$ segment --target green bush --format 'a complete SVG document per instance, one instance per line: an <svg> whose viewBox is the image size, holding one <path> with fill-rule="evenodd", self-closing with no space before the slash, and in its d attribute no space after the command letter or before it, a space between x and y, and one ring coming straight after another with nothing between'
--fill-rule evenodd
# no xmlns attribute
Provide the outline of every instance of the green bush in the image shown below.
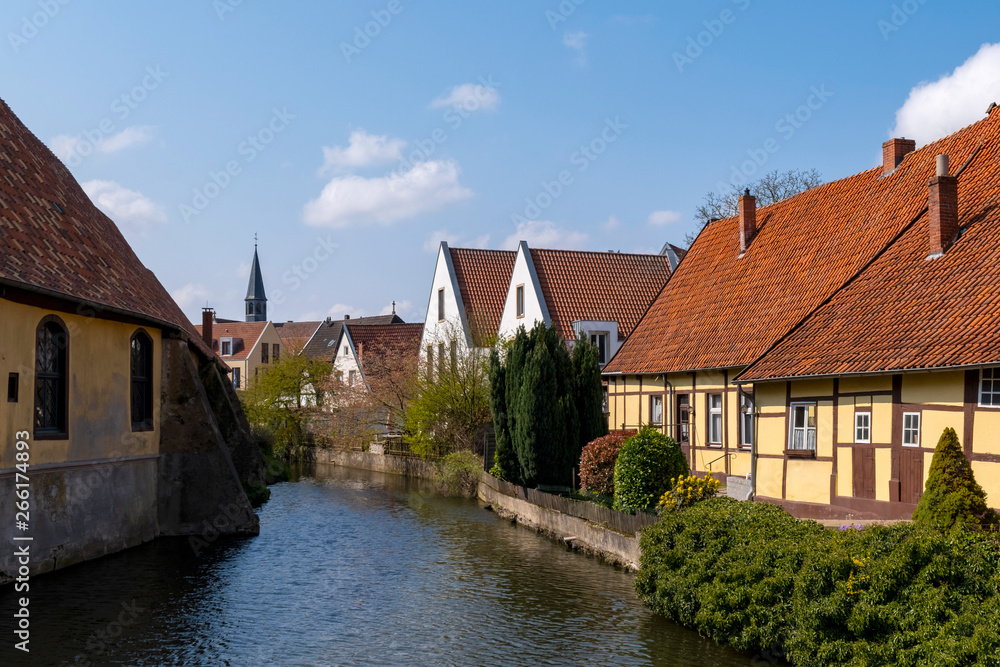
<svg viewBox="0 0 1000 667"><path fill-rule="evenodd" d="M264 504L269 499L271 492L264 484L252 482L242 482L243 489L252 507L258 507Z"/></svg>
<svg viewBox="0 0 1000 667"><path fill-rule="evenodd" d="M472 498L476 496L482 469L479 458L471 451L465 450L447 454L438 466L438 485L441 492L446 495L460 496Z"/></svg>
<svg viewBox="0 0 1000 667"><path fill-rule="evenodd" d="M956 433L953 428L946 428L942 434L934 453L924 493L913 516L914 521L948 533L966 527L973 529L996 527L1000 521L996 512L987 506L985 492L975 480L971 466L965 456Z"/></svg>
<svg viewBox="0 0 1000 667"><path fill-rule="evenodd" d="M663 493L672 486L670 479L689 474L689 467L677 443L653 428L647 426L636 435L626 440L620 449L614 471L614 507L618 510L628 512L646 510L656 503Z"/></svg>
<svg viewBox="0 0 1000 667"><path fill-rule="evenodd" d="M635 583L638 596L657 612L718 642L748 653L768 652L799 665L1000 665L1000 545L995 534L961 531L948 535L910 523L833 531L812 522L796 520L776 506L715 497L679 511L665 513L658 524L644 531L641 538L641 568Z"/></svg>

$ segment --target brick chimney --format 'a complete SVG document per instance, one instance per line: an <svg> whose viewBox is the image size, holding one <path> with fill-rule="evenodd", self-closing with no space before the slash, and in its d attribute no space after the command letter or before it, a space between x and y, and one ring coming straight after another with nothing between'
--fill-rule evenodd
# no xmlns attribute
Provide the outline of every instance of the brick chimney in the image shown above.
<svg viewBox="0 0 1000 667"><path fill-rule="evenodd" d="M893 171L902 161L905 155L915 150L915 140L902 138L893 138L883 144L883 175Z"/></svg>
<svg viewBox="0 0 1000 667"><path fill-rule="evenodd" d="M949 160L946 154L937 155L936 164L936 175L929 180L929 193L928 208L930 239L930 258L941 256L954 240L958 232L958 204L957 177L949 176Z"/></svg>
<svg viewBox="0 0 1000 667"><path fill-rule="evenodd" d="M203 308L202 335L203 340L210 349L213 349L213 333L214 311L212 308Z"/></svg>
<svg viewBox="0 0 1000 667"><path fill-rule="evenodd" d="M344 317L344 320L350 320L351 316L348 314L347 313Z"/></svg>
<svg viewBox="0 0 1000 667"><path fill-rule="evenodd" d="M756 198L749 193L749 189L746 189L744 194L740 196L738 204L740 227L740 254L745 253L757 232L756 211Z"/></svg>

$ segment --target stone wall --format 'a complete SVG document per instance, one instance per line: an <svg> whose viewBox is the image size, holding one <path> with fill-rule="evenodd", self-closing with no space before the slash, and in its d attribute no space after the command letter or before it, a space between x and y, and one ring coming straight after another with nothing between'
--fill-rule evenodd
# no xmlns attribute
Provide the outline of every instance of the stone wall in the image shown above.
<svg viewBox="0 0 1000 667"><path fill-rule="evenodd" d="M365 452L347 451L328 449L316 449L315 454L315 462L387 473L398 474L427 479L437 479L437 468L435 464L418 458L403 457Z"/></svg>

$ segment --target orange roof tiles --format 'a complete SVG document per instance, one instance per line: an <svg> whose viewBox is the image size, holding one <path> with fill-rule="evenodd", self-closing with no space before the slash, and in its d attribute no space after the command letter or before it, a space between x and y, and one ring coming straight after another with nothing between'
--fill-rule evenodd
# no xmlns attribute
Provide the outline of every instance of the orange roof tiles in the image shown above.
<svg viewBox="0 0 1000 667"><path fill-rule="evenodd" d="M424 327L423 323L400 323L381 325L374 325L352 324L348 321L344 325L359 356L363 372L365 356L375 354L398 353L403 355L415 357L419 355L420 343Z"/></svg>
<svg viewBox="0 0 1000 667"><path fill-rule="evenodd" d="M910 225L927 204L927 182L937 153L950 153L953 165L962 165L984 138L994 136L998 114L907 156L895 171L883 177L881 167L818 187L757 211L759 230L744 257L739 259L738 217L713 222L703 230L661 295L605 370L610 373L652 373L738 367L750 364L857 274Z"/></svg>
<svg viewBox="0 0 1000 667"><path fill-rule="evenodd" d="M575 338L572 321L583 320L617 321L620 340L627 337L670 278L669 259L663 255L652 255L537 249L531 249L531 256L551 321L565 340Z"/></svg>
<svg viewBox="0 0 1000 667"><path fill-rule="evenodd" d="M281 340L283 346L290 352L297 352L302 350L319 327L322 322L316 321L310 322L275 322L274 325Z"/></svg>
<svg viewBox="0 0 1000 667"><path fill-rule="evenodd" d="M100 307L185 331L195 338L194 344L206 354L207 349L194 332L194 327L156 278L139 260L113 222L96 208L71 174L43 143L29 131L4 102L0 100L0 282L74 301L96 304L97 316L101 314Z"/></svg>
<svg viewBox="0 0 1000 667"><path fill-rule="evenodd" d="M927 205L928 180L934 173L934 155L948 152L952 161L952 176L981 142L982 147L958 178L960 238L940 257L929 261L929 215L924 211L875 261L742 374L741 379L758 380L800 376L857 374L1000 363L1000 128L1000 113L995 112L987 119L926 147L903 165L915 174L908 192L899 194L911 202L907 209Z"/></svg>
<svg viewBox="0 0 1000 667"><path fill-rule="evenodd" d="M480 345L487 338L495 335L498 330L516 257L516 251L491 250L460 248L449 248L452 263L474 340Z"/></svg>
<svg viewBox="0 0 1000 667"><path fill-rule="evenodd" d="M213 326L213 350L220 354L220 358L224 360L243 360L248 358L269 322L243 322L223 323L215 322ZM233 350L231 355L221 356L221 349L220 344L221 338L234 338ZM198 325L194 327L200 339L202 335L202 325Z"/></svg>

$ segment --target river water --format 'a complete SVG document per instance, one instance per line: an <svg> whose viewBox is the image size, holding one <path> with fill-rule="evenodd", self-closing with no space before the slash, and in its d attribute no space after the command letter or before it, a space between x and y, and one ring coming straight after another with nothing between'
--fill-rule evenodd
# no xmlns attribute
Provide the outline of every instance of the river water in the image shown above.
<svg viewBox="0 0 1000 667"><path fill-rule="evenodd" d="M632 665L720 666L753 664L750 659L718 647L646 610L633 594L632 576L498 517L475 502L436 496L424 481L319 464L294 482L273 486L271 500L260 510L261 535L245 540L220 539L196 553L187 539L162 539L124 552L31 580L31 658L13 650L10 630L0 649L0 664L69 665ZM9 586L0 592L0 609L8 629L16 595Z"/></svg>

